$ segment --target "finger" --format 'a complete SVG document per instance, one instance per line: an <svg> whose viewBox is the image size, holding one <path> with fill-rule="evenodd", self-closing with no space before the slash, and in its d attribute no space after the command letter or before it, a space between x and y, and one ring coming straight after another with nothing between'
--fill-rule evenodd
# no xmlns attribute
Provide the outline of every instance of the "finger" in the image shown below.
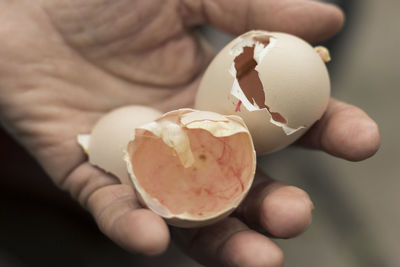
<svg viewBox="0 0 400 267"><path fill-rule="evenodd" d="M136 198L132 187L127 185L113 185L98 190L93 194L89 200L89 207L101 231L116 243L130 252L138 253L143 253L149 255L159 254L165 251L169 242L169 231L163 219L154 213L147 209L141 208L137 205Z"/></svg>
<svg viewBox="0 0 400 267"><path fill-rule="evenodd" d="M159 254L165 251L169 242L169 231L163 219L149 210L141 207L132 186L119 184L115 179L87 163L84 163L73 172L64 183L64 188L69 190L75 198L79 199L82 204L90 211L99 227L101 231L113 241L128 251L135 253L141 253L149 255Z"/></svg>
<svg viewBox="0 0 400 267"><path fill-rule="evenodd" d="M367 158L375 154L379 148L380 142L380 138L379 129L376 123L363 111L356 107L334 99L331 99L327 110L323 117L308 131L306 135L299 140L299 144L315 149L320 149L332 155L353 161L359 161Z"/></svg>
<svg viewBox="0 0 400 267"><path fill-rule="evenodd" d="M291 33L299 36L311 42L321 41L337 33L342 27L344 20L344 16L342 11L334 5L323 3L317 1L301 0L282 0L278 1L272 0L250 0L246 1L238 0L204 0L200 2L187 0L185 1L189 15L185 15L193 21L198 22L209 23L224 31L234 34L240 34L253 29L262 29L272 31L279 31Z"/></svg>
<svg viewBox="0 0 400 267"><path fill-rule="evenodd" d="M193 235L192 230L182 229L174 229L175 236L180 240L182 245L186 247L186 252L202 264L209 266L283 266L283 253L277 245L267 237L249 229L243 222L236 218L229 217L224 220L216 224L196 230Z"/></svg>
<svg viewBox="0 0 400 267"><path fill-rule="evenodd" d="M311 223L313 206L312 202L307 193L299 188L275 181L258 171L256 175L256 179L253 187L244 201L238 211L239 216L248 224L262 231L266 231L273 236L281 238L288 238L296 236L305 231Z"/></svg>

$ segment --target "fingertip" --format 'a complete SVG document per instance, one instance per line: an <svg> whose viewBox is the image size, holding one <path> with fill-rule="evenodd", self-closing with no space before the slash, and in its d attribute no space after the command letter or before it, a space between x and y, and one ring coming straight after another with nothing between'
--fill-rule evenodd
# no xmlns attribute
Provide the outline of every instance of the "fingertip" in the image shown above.
<svg viewBox="0 0 400 267"><path fill-rule="evenodd" d="M253 1L230 0L232 1L204 1L204 5L197 9L203 13L204 20L222 30L234 34L241 34L247 31L255 29L262 29L270 31L287 32L298 36L310 42L317 42L322 41L334 35L342 28L345 18L343 11L337 6L319 1L301 0L295 1L289 0L273 1L275 0Z"/></svg>
<svg viewBox="0 0 400 267"><path fill-rule="evenodd" d="M327 3L324 4L328 7L326 10L326 15L324 15L328 18L326 20L327 26L326 24L326 29L329 29L330 31L325 38L327 38L337 33L343 28L345 21L345 15L342 9L337 6L338 5Z"/></svg>
<svg viewBox="0 0 400 267"><path fill-rule="evenodd" d="M364 150L362 154L357 155L355 155L359 157L354 157L355 160L361 160L365 158L368 158L372 156L379 150L380 146L380 134L379 127L376 122L369 120L370 121L365 121L365 125L363 126L364 132L363 130L363 134L360 138L360 141L363 143L358 146L361 147L364 145Z"/></svg>
<svg viewBox="0 0 400 267"><path fill-rule="evenodd" d="M380 135L379 128L376 122L369 117L362 109L335 99L331 99L328 108L324 115L299 142L299 144L315 149L320 149L332 155L351 161L360 161L368 158L374 155L378 150L380 146Z"/></svg>
<svg viewBox="0 0 400 267"><path fill-rule="evenodd" d="M323 41L337 34L343 27L345 19L345 13L336 5L318 1L303 0L294 2L290 0L276 2L277 6L283 7L278 15L279 20L273 20L273 28L278 28L283 27L281 30L297 35L312 43ZM285 23L281 22L285 19Z"/></svg>
<svg viewBox="0 0 400 267"><path fill-rule="evenodd" d="M359 122L357 126L349 130L355 132L348 134L354 136L353 142L348 142L347 145L348 146L347 151L350 151L347 155L347 159L351 161L360 161L370 157L374 155L378 151L380 144L380 136L379 129L376 123L370 120L365 120Z"/></svg>
<svg viewBox="0 0 400 267"><path fill-rule="evenodd" d="M260 222L261 226L271 234L274 236L281 238L287 238L296 236L305 231L311 223L312 217L313 204L307 193L303 190L293 186L283 186L268 194L263 201Z"/></svg>
<svg viewBox="0 0 400 267"><path fill-rule="evenodd" d="M147 255L157 255L163 253L167 249L170 239L169 231L167 225L161 217L146 209L139 209L130 212L117 221L115 227L116 231L118 231L117 236L117 242L127 250L133 253L141 253Z"/></svg>
<svg viewBox="0 0 400 267"><path fill-rule="evenodd" d="M330 133L325 135L329 138L322 139L321 145L325 150L330 151L336 156L344 158L351 161L361 161L374 155L378 150L380 146L380 134L378 125L375 122L365 115L355 117L352 119L343 120L339 122L332 121L325 131ZM341 127L333 127L336 125L341 125Z"/></svg>
<svg viewBox="0 0 400 267"><path fill-rule="evenodd" d="M221 255L224 263L228 266L255 266L276 267L283 266L284 260L284 255L282 250L270 239L253 231L247 230L235 234L230 238L226 242L221 249Z"/></svg>
<svg viewBox="0 0 400 267"><path fill-rule="evenodd" d="M304 38L312 43L322 41L328 39L338 33L343 27L345 20L345 15L342 9L341 9L336 5L333 4L314 1L310 1L306 0L305 2L308 2L310 12L314 12L314 14L310 14L309 18L314 18L314 21L309 22L311 23L309 29L313 29L313 31L308 30L301 34Z"/></svg>

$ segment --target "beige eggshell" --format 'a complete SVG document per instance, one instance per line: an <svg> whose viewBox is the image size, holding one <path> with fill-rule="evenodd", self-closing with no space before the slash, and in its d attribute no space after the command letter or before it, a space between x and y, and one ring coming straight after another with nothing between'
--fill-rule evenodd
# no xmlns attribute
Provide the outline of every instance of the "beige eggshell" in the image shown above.
<svg viewBox="0 0 400 267"><path fill-rule="evenodd" d="M126 106L114 110L102 117L95 125L90 135L87 151L90 163L100 167L104 170L117 176L123 184L131 184L126 165L123 159L125 150L128 143L134 133L134 129L139 126L155 120L163 114L158 111L144 106Z"/></svg>
<svg viewBox="0 0 400 267"><path fill-rule="evenodd" d="M166 113L160 118L150 123L136 128L135 134L129 143L125 157L130 175L141 202L155 213L160 215L171 225L182 227L198 227L211 224L227 216L239 205L250 189L254 177L256 166L256 156L250 134L242 119L236 116L225 116L212 112L182 109Z"/></svg>
<svg viewBox="0 0 400 267"><path fill-rule="evenodd" d="M329 76L324 62L311 45L299 38L289 34L263 31L251 31L235 39L224 48L220 52L211 63L205 73L200 85L196 98L195 109L212 111L222 114L232 114L240 116L245 122L251 133L257 154L269 153L285 147L292 143L305 133L323 114L327 107L330 95L330 83ZM269 107L271 112L277 112L287 120L286 125L271 122L271 113L265 108L255 107L253 111L249 111L242 103L238 112L238 100L243 100L232 94L232 89L237 82L234 61L243 47L249 47L258 44L254 53L254 58L257 62L255 69L262 84L265 96L265 105ZM270 38L269 44L264 47L253 38L266 38Z"/></svg>

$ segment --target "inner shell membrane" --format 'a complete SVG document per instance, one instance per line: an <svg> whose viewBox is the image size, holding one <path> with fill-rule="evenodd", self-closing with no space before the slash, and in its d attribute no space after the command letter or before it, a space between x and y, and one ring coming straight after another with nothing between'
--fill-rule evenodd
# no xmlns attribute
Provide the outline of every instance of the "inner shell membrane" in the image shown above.
<svg viewBox="0 0 400 267"><path fill-rule="evenodd" d="M141 135L136 135L130 151L130 156L133 172L139 184L150 197L155 198L174 215L186 213L195 218L208 217L225 210L237 200L247 188L253 177L253 151L249 136L245 133L239 133L226 137L215 137L207 131L202 129L190 129L184 128L189 138L191 150L195 158L194 164L188 168L184 168L174 150L166 145L162 140L150 132L146 131Z"/></svg>

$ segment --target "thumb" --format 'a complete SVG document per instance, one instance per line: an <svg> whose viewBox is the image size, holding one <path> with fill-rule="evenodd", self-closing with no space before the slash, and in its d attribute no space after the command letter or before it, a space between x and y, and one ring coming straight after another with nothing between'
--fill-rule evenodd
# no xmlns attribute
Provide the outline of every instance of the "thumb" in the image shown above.
<svg viewBox="0 0 400 267"><path fill-rule="evenodd" d="M251 30L256 29L287 32L301 37L311 42L315 42L323 40L337 33L342 27L344 20L343 12L337 7L333 5L309 0L241 0L203 0L202 11L203 22L208 23L224 31L234 34L239 34Z"/></svg>
<svg viewBox="0 0 400 267"><path fill-rule="evenodd" d="M168 227L162 218L149 210L141 207L137 197L135 191L131 185L119 184L115 178L109 175L87 162L84 162L71 172L63 182L61 186L63 189L69 191L74 198L80 202L83 207L87 208L94 218L100 230L113 241L128 251L134 253L142 253L148 255L152 255L159 254L165 251L170 240Z"/></svg>

